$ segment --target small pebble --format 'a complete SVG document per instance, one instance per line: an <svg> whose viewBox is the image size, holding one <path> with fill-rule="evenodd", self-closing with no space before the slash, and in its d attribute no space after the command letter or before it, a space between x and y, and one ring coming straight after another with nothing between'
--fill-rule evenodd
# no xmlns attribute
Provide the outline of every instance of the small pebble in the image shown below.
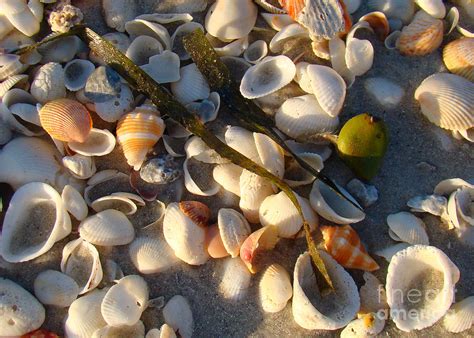
<svg viewBox="0 0 474 338"><path fill-rule="evenodd" d="M140 177L145 181L149 183L161 184L165 184L170 183L176 180L181 176L182 172L178 165L174 160L172 156L168 154L164 155L161 155L148 161L140 170Z"/></svg>
<svg viewBox="0 0 474 338"><path fill-rule="evenodd" d="M367 207L375 203L378 199L378 192L375 186L365 184L359 180L354 178L346 186L348 191L361 203L363 207Z"/></svg>
<svg viewBox="0 0 474 338"><path fill-rule="evenodd" d="M417 169L428 172L432 172L436 171L437 168L434 166L426 162L420 162L416 164Z"/></svg>

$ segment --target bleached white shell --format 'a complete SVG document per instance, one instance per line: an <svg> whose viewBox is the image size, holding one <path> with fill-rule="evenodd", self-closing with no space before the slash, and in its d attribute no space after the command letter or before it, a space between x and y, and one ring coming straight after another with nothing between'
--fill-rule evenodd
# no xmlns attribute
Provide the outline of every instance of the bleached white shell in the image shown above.
<svg viewBox="0 0 474 338"><path fill-rule="evenodd" d="M225 133L225 141L227 145L245 156L253 161L258 164L262 164L255 142L253 135L253 133L241 127L232 126L228 127Z"/></svg>
<svg viewBox="0 0 474 338"><path fill-rule="evenodd" d="M287 14L281 14L263 13L259 13L270 27L277 31L281 31L284 27L296 22Z"/></svg>
<svg viewBox="0 0 474 338"><path fill-rule="evenodd" d="M82 155L87 156L103 156L109 154L115 148L116 140L115 136L109 131L105 129L92 128L88 137L83 143L73 142L68 143L68 147L72 150Z"/></svg>
<svg viewBox="0 0 474 338"><path fill-rule="evenodd" d="M228 253L233 257L237 257L240 251L240 247L247 237L250 235L251 231L250 227L247 221L243 215L237 211L233 209L225 208L221 208L218 213L218 225L221 238L224 246Z"/></svg>
<svg viewBox="0 0 474 338"><path fill-rule="evenodd" d="M92 336L92 338L112 338L119 337L136 338L140 338L145 336L145 327L142 321L139 320L138 322L130 326L126 325L118 326L112 326L108 325L96 330Z"/></svg>
<svg viewBox="0 0 474 338"><path fill-rule="evenodd" d="M0 80L2 81L6 79L10 76L16 75L22 73L28 67L20 61L20 56L11 54L2 54L0 57Z"/></svg>
<svg viewBox="0 0 474 338"><path fill-rule="evenodd" d="M408 212L398 212L400 213L392 214L387 216L387 223L389 227L398 238L402 241L406 242L410 244L418 244L429 245L429 239L425 229L425 225L423 221L419 218Z"/></svg>
<svg viewBox="0 0 474 338"><path fill-rule="evenodd" d="M53 247L54 243L66 237L71 231L71 222L68 214L58 193L54 188L47 184L38 182L33 182L23 186L15 192L13 196L3 222L2 235L0 239L0 254L7 262L24 262L35 258L45 253Z"/></svg>
<svg viewBox="0 0 474 338"><path fill-rule="evenodd" d="M163 47L161 43L153 37L145 35L141 35L143 36L139 36L133 40L127 49L126 56L136 64L139 66L149 63L149 58L155 55L157 55L163 52Z"/></svg>
<svg viewBox="0 0 474 338"><path fill-rule="evenodd" d="M52 270L46 270L37 275L34 284L34 291L36 296L40 302L46 305L53 305L59 307L69 307L71 304L77 297L79 293L79 288L76 282L69 276L58 271Z"/></svg>
<svg viewBox="0 0 474 338"><path fill-rule="evenodd" d="M62 163L64 167L66 167L73 176L80 179L87 179L94 175L96 171L95 161L93 157L89 156L79 155L81 154L76 154L72 156L66 156L62 158Z"/></svg>
<svg viewBox="0 0 474 338"><path fill-rule="evenodd" d="M173 94L180 103L185 104L195 101L205 99L209 97L210 91L209 86L206 80L197 67L194 63L185 66L180 68L180 77L179 81L171 83L171 90Z"/></svg>
<svg viewBox="0 0 474 338"><path fill-rule="evenodd" d="M472 179L466 181L466 180L459 178L452 178L450 179L442 180L442 181L438 183L434 189L434 194L448 196L459 188L466 187L470 188L474 188L474 184L471 183Z"/></svg>
<svg viewBox="0 0 474 338"><path fill-rule="evenodd" d="M191 14L187 13L153 13L151 14L143 14L136 17L136 19L142 19L147 20L152 22L156 22L162 24L166 24L181 21L185 22L189 22L193 20L193 16Z"/></svg>
<svg viewBox="0 0 474 338"><path fill-rule="evenodd" d="M388 305L386 301L386 292L384 287L378 279L372 273L365 271L363 276L365 283L360 289L361 308L359 312L370 313L378 313L380 310L384 310L388 309Z"/></svg>
<svg viewBox="0 0 474 338"><path fill-rule="evenodd" d="M240 198L239 206L247 220L252 223L259 223L259 210L260 206L266 197L274 193L271 182L264 178L244 169L240 177L239 183L241 200Z"/></svg>
<svg viewBox="0 0 474 338"><path fill-rule="evenodd" d="M299 24L297 23L293 23L283 27L278 33L274 35L274 36L270 42L269 46L270 50L274 53L279 53L282 49L285 42L289 40L304 37L309 37L308 30Z"/></svg>
<svg viewBox="0 0 474 338"><path fill-rule="evenodd" d="M180 60L187 60L191 58L185 49L182 42L182 38L187 34L199 29L204 32L204 28L200 23L194 22L187 22L177 28L171 37L172 50L178 55Z"/></svg>
<svg viewBox="0 0 474 338"><path fill-rule="evenodd" d="M129 275L119 280L118 283L110 288L105 295L101 305L101 312L104 319L108 325L115 326L127 325L130 326L136 324L139 320L142 313L146 308L149 297L148 287L146 281L141 277L137 275Z"/></svg>
<svg viewBox="0 0 474 338"><path fill-rule="evenodd" d="M61 196L64 206L70 214L74 216L77 220L81 221L85 219L88 213L88 209L87 205L82 196L77 189L70 185L66 185L63 190Z"/></svg>
<svg viewBox="0 0 474 338"><path fill-rule="evenodd" d="M201 122L205 123L213 121L217 118L220 107L220 95L216 92L211 92L209 97L199 102L192 102L184 106L191 112L197 114Z"/></svg>
<svg viewBox="0 0 474 338"><path fill-rule="evenodd" d="M108 196L101 197L95 200L91 203L91 207L97 212L103 211L109 209L114 209L119 211L127 215L132 215L137 211L137 207L135 203L130 199L124 196L110 195Z"/></svg>
<svg viewBox="0 0 474 338"><path fill-rule="evenodd" d="M442 19L445 17L446 13L446 9L444 4L442 0L415 0L415 2L419 7L430 15L435 18Z"/></svg>
<svg viewBox="0 0 474 338"><path fill-rule="evenodd" d="M73 91L77 91L85 87L86 82L89 75L96 69L93 63L87 60L78 59L74 59L66 64L64 68L65 80L65 85L68 90Z"/></svg>
<svg viewBox="0 0 474 338"><path fill-rule="evenodd" d="M402 242L396 244L374 252L375 255L383 257L388 262L390 262L393 256L400 251L405 249L412 245L409 244L404 242Z"/></svg>
<svg viewBox="0 0 474 338"><path fill-rule="evenodd" d="M0 335L4 337L13 336L21 336L37 329L42 325L45 319L45 308L38 302L36 298L23 288L9 279L0 278L0 293L2 296L0 299L0 309L2 313L0 317Z"/></svg>
<svg viewBox="0 0 474 338"><path fill-rule="evenodd" d="M124 277L123 271L122 270L120 266L114 261L110 259L106 259L104 266L104 282L109 283L114 283L118 280Z"/></svg>
<svg viewBox="0 0 474 338"><path fill-rule="evenodd" d="M125 29L125 23L130 20L131 20L136 16L137 12L136 2L131 0L102 0L102 6L104 17L108 27L112 28L122 33Z"/></svg>
<svg viewBox="0 0 474 338"><path fill-rule="evenodd" d="M354 320L347 325L341 332L340 338L370 337L374 337L380 333L384 328L386 319L381 316L375 313L368 313L362 314L359 318Z"/></svg>
<svg viewBox="0 0 474 338"><path fill-rule="evenodd" d="M240 179L243 169L239 166L232 163L228 163L226 164L221 164L214 167L213 172L213 176L214 180L222 186L226 190L240 197L240 187L239 183Z"/></svg>
<svg viewBox="0 0 474 338"><path fill-rule="evenodd" d="M10 22L4 15L0 15L0 40L4 39L14 28L12 24Z"/></svg>
<svg viewBox="0 0 474 338"><path fill-rule="evenodd" d="M404 95L404 91L402 87L387 79L382 77L373 77L365 80L364 86L367 92L373 96L378 103L387 109L392 109L397 107Z"/></svg>
<svg viewBox="0 0 474 338"><path fill-rule="evenodd" d="M268 171L279 178L283 178L285 169L284 152L282 148L274 141L268 136L264 134L258 133L253 133L253 135L258 154L263 167Z"/></svg>
<svg viewBox="0 0 474 338"><path fill-rule="evenodd" d="M243 96L250 99L258 98L267 95L276 91L288 84L292 81L296 73L296 68L293 62L287 57L283 55L278 55L280 56L267 57L247 70L240 84L240 91Z"/></svg>
<svg viewBox="0 0 474 338"><path fill-rule="evenodd" d="M445 73L437 73L426 78L416 90L414 96L420 103L422 113L427 117L429 121L445 129L453 130L468 129L474 126L474 83L458 75Z"/></svg>
<svg viewBox="0 0 474 338"><path fill-rule="evenodd" d="M259 284L259 290L260 304L265 312L278 312L284 309L288 301L292 296L293 292L289 274L280 264L271 264L264 272Z"/></svg>
<svg viewBox="0 0 474 338"><path fill-rule="evenodd" d="M149 60L148 64L142 66L141 68L157 82L160 83L171 83L176 82L180 80L180 63L178 55L172 52L166 50L160 54L152 56Z"/></svg>
<svg viewBox="0 0 474 338"><path fill-rule="evenodd" d="M160 238L154 238L141 236L136 238L129 246L129 255L134 265L139 272L143 274L150 274L164 271L176 263L176 259L164 240Z"/></svg>
<svg viewBox="0 0 474 338"><path fill-rule="evenodd" d="M246 36L239 39L233 41L222 47L218 47L214 48L214 49L219 56L239 56L246 50L247 50L249 45L248 36Z"/></svg>
<svg viewBox="0 0 474 338"><path fill-rule="evenodd" d="M42 66L37 72L31 85L30 92L40 103L45 103L57 99L66 97L65 76L64 70L59 63L50 62Z"/></svg>
<svg viewBox="0 0 474 338"><path fill-rule="evenodd" d="M263 58L267 56L268 52L268 48L267 43L263 40L256 40L248 46L244 53L244 59L249 62L253 64L255 64L262 60Z"/></svg>
<svg viewBox="0 0 474 338"><path fill-rule="evenodd" d="M345 59L347 67L351 73L356 76L360 76L364 74L372 68L374 56L374 48L371 42L367 40L358 39L354 37L355 32L359 27L364 26L362 23L358 23L358 24L354 26L347 36L346 43Z"/></svg>
<svg viewBox="0 0 474 338"><path fill-rule="evenodd" d="M474 216L472 212L474 203L474 188L467 187L459 188L451 194L448 201L447 210L450 226L456 228L460 230L464 230L468 228L474 224Z"/></svg>
<svg viewBox="0 0 474 338"><path fill-rule="evenodd" d="M163 309L163 316L166 323L167 324L172 327L175 331L179 331L180 336L184 338L189 338L192 336L194 329L194 322L192 313L191 308L187 299L180 295L175 295L169 300Z"/></svg>
<svg viewBox="0 0 474 338"><path fill-rule="evenodd" d="M327 253L320 250L319 252L334 286L334 291L326 295L321 295L316 286L316 278L312 267L311 258L308 252L299 256L295 266L293 282L293 292L292 309L293 317L297 324L306 329L313 330L317 329L324 330L334 330L345 326L355 317L360 305L360 301L357 287L351 276Z"/></svg>
<svg viewBox="0 0 474 338"><path fill-rule="evenodd" d="M236 257L237 258L228 258L224 260L223 265L223 272L221 281L218 287L219 293L226 299L234 301L238 301L243 299L247 293L250 285L251 277L252 276L248 269L244 263L240 258Z"/></svg>
<svg viewBox="0 0 474 338"><path fill-rule="evenodd" d="M67 36L50 42L39 47L38 48L39 53L42 55L42 63L54 62L57 63L63 63L71 61L77 53L81 48L81 41L78 37L73 35L74 36Z"/></svg>
<svg viewBox="0 0 474 338"><path fill-rule="evenodd" d="M229 162L225 159L224 159L214 150L207 146L205 142L200 138L196 136L192 136L188 140L184 146L184 149L186 153L187 158L193 157L197 160L206 163L213 163L220 164Z"/></svg>
<svg viewBox="0 0 474 338"><path fill-rule="evenodd" d="M301 89L307 93L312 94L313 90L311 86L311 82L308 76L307 72L307 68L310 64L306 62L300 62L296 64L296 72L294 80L298 83Z"/></svg>
<svg viewBox="0 0 474 338"><path fill-rule="evenodd" d="M5 93L0 104L0 118L6 126L7 125L10 129L27 136L36 136L44 134L44 131L41 127L39 119L39 115L35 105L38 104L36 100L30 93L18 88L14 88ZM23 124L22 120L30 123L28 124Z"/></svg>
<svg viewBox="0 0 474 338"><path fill-rule="evenodd" d="M185 184L186 189L191 193L196 195L203 196L212 196L218 193L220 189L220 185L215 182L211 181L210 185L206 185L207 189L201 188L195 180L191 174L188 167L189 165L189 161L194 159L192 158L187 158L183 164L183 168Z"/></svg>
<svg viewBox="0 0 474 338"><path fill-rule="evenodd" d="M14 75L10 76L4 81L0 83L0 98L4 98L2 97L12 88L17 85L28 82L28 75L24 74L19 74L21 75Z"/></svg>
<svg viewBox="0 0 474 338"><path fill-rule="evenodd" d="M28 36L32 36L36 34L40 29L40 22L33 13L27 5L25 1L6 0L2 5L6 7L3 8L3 13L14 27L19 31L24 34ZM12 6L11 7L9 3L16 3ZM16 7L13 11L12 7Z"/></svg>
<svg viewBox="0 0 474 338"><path fill-rule="evenodd" d="M173 328L167 324L166 323L162 325L160 329L155 328L147 332L145 338L175 338L177 337L175 332Z"/></svg>
<svg viewBox="0 0 474 338"><path fill-rule="evenodd" d="M443 215L446 211L447 206L448 202L444 196L434 195L426 195L424 196L417 196L411 199L407 202L407 206L411 208L411 211L416 212L427 212L433 215L438 216Z"/></svg>
<svg viewBox="0 0 474 338"><path fill-rule="evenodd" d="M100 118L105 121L110 122L115 122L119 120L123 115L131 111L133 107L134 101L134 97L128 85L122 84L119 94L109 100L94 103L94 107L95 111Z"/></svg>
<svg viewBox="0 0 474 338"><path fill-rule="evenodd" d="M474 321L474 296L470 296L457 303L454 304L445 316L443 320L443 324L446 330L453 333L459 333L464 331L470 329Z"/></svg>
<svg viewBox="0 0 474 338"><path fill-rule="evenodd" d="M311 205L316 212L321 216L335 223L342 224L350 224L359 222L365 218L365 213L357 208L338 194L331 188L320 180L316 180L314 183L309 197ZM352 196L343 188L339 187L340 190L347 196L353 200Z"/></svg>
<svg viewBox="0 0 474 338"><path fill-rule="evenodd" d="M387 293L387 301L390 307L392 319L400 330L407 332L414 330L420 330L433 325L448 311L454 299L455 285L459 279L460 273L458 269L443 251L433 246L415 245L401 251L394 255L389 265L388 269L386 289ZM430 315L422 316L405 316L408 310L422 312ZM421 299L418 295L414 300L408 296L411 289L417 290L417 294L421 294Z"/></svg>
<svg viewBox="0 0 474 338"><path fill-rule="evenodd" d="M408 24L411 20L415 12L415 5L413 0L368 0L368 5L369 9L376 11L381 11L385 13L388 18L393 18L402 20L404 24Z"/></svg>
<svg viewBox="0 0 474 338"><path fill-rule="evenodd" d="M152 37L156 39L163 45L164 49L171 50L171 39L168 32L166 28L160 24L141 19L136 19L131 21L130 21L125 24L125 30L128 32L132 39L136 37L144 35Z"/></svg>

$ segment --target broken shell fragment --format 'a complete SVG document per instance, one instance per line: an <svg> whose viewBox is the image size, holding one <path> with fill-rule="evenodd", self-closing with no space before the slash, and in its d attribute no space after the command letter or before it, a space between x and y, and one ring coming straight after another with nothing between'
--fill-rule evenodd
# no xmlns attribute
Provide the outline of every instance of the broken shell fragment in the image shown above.
<svg viewBox="0 0 474 338"><path fill-rule="evenodd" d="M127 215L132 215L137 211L137 207L135 203L130 199L126 197L122 196L112 195L101 197L91 202L91 206L96 212L100 212L108 209L112 209L117 210Z"/></svg>
<svg viewBox="0 0 474 338"><path fill-rule="evenodd" d="M428 236L425 229L425 225L423 221L419 218L408 212L398 212L400 213L392 214L387 216L387 223L391 231L398 237L400 241L406 242L410 244L418 244L429 245L429 241Z"/></svg>
<svg viewBox="0 0 474 338"><path fill-rule="evenodd" d="M59 63L50 62L42 66L37 72L31 84L30 93L41 103L46 103L50 101L66 97L65 76L64 70Z"/></svg>
<svg viewBox="0 0 474 338"><path fill-rule="evenodd" d="M161 43L153 37L143 35L139 36L133 40L127 49L126 56L136 64L136 65L141 66L149 63L149 58L153 56L157 55L163 52L163 47Z"/></svg>
<svg viewBox="0 0 474 338"><path fill-rule="evenodd" d="M158 23L145 20L141 19L135 19L130 21L125 24L125 29L129 34L132 40L139 36L144 36L144 35L152 37L156 39L163 45L164 49L171 50L171 39L169 35L168 31L165 27Z"/></svg>
<svg viewBox="0 0 474 338"><path fill-rule="evenodd" d="M149 62L141 67L145 72L153 78L156 82L161 83L172 83L176 82L180 80L180 63L178 55L170 51L165 50L165 51L157 55L150 57Z"/></svg>
<svg viewBox="0 0 474 338"><path fill-rule="evenodd" d="M62 158L62 162L63 166L67 168L71 173L75 177L81 179L87 179L91 177L95 174L96 170L95 161L93 157L89 156L79 155L81 154L76 154L72 156L66 156Z"/></svg>
<svg viewBox="0 0 474 338"><path fill-rule="evenodd" d="M163 315L165 322L175 330L179 332L180 336L184 338L191 338L194 330L194 323L192 311L189 303L187 299L180 295L175 295L168 301L163 309Z"/></svg>
<svg viewBox="0 0 474 338"><path fill-rule="evenodd" d="M46 305L53 305L59 307L69 307L79 294L79 288L76 282L69 276L58 271L52 270L45 270L36 276L34 283L34 291L36 296L40 302Z"/></svg>
<svg viewBox="0 0 474 338"><path fill-rule="evenodd" d="M240 257L247 267L251 273L255 274L258 271L255 265L257 262L257 256L263 251L269 250L273 249L279 240L278 235L278 230L275 226L271 225L267 225L256 231L251 234L242 244L240 248Z"/></svg>
<svg viewBox="0 0 474 338"><path fill-rule="evenodd" d="M248 291L250 284L252 275L251 274L244 263L240 258L227 258L223 263L223 273L221 281L218 287L219 293L226 299L234 301L239 301L243 299L246 295Z"/></svg>
<svg viewBox="0 0 474 338"><path fill-rule="evenodd" d="M267 43L263 40L256 40L248 46L244 53L244 59L249 62L253 64L260 62L263 58L267 56L268 52L268 48Z"/></svg>
<svg viewBox="0 0 474 338"><path fill-rule="evenodd" d="M384 287L378 279L372 273L368 272L364 272L363 276L365 283L360 289L360 293L361 307L359 312L366 313L377 313L381 310L385 310L389 308L386 299L386 292Z"/></svg>
<svg viewBox="0 0 474 338"><path fill-rule="evenodd" d="M444 196L434 195L427 195L423 196L417 196L411 199L407 202L407 206L410 207L412 212L427 212L433 215L437 216L441 216L446 213L447 206L448 202Z"/></svg>
<svg viewBox="0 0 474 338"><path fill-rule="evenodd" d="M289 274L280 264L271 264L264 272L259 284L259 293L260 303L264 311L272 313L278 312L284 309L288 301L292 296L293 292Z"/></svg>
<svg viewBox="0 0 474 338"><path fill-rule="evenodd" d="M115 97L120 91L121 87L121 83L120 76L111 68L107 66L99 66L93 71L87 79L86 84L84 88L84 94L87 98L93 102L103 102L111 99Z"/></svg>

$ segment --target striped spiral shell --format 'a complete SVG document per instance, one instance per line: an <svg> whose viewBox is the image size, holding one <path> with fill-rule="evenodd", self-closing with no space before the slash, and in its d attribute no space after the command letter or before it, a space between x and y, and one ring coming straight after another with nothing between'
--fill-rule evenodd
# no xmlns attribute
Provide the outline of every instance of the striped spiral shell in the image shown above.
<svg viewBox="0 0 474 338"><path fill-rule="evenodd" d="M445 64L449 71L453 73L464 77L473 82L474 82L474 38L463 38L452 41L444 47L443 54L443 60Z"/></svg>

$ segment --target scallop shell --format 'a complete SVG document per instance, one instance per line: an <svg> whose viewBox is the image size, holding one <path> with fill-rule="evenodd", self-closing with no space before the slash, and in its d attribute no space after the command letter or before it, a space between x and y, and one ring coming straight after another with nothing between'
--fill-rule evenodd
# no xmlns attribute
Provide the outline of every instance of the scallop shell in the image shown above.
<svg viewBox="0 0 474 338"><path fill-rule="evenodd" d="M112 152L115 147L116 141L115 137L112 133L105 129L103 130L95 128L91 128L89 135L85 141L81 143L77 142L72 142L68 143L68 147L75 152L82 155L87 156L103 156L108 154Z"/></svg>
<svg viewBox="0 0 474 338"><path fill-rule="evenodd" d="M311 330L333 330L341 328L345 326L355 317L360 305L360 301L357 287L351 276L333 259L325 251L319 251L321 257L325 265L334 286L334 291L326 294L320 294L318 289L315 287L316 279L308 251L299 256L296 262L293 281L293 294L292 307L293 317L297 324L306 329Z"/></svg>
<svg viewBox="0 0 474 338"><path fill-rule="evenodd" d="M278 312L284 309L288 301L292 296L293 292L289 274L280 264L271 264L264 272L259 284L259 293L260 303L264 311L272 313Z"/></svg>
<svg viewBox="0 0 474 338"><path fill-rule="evenodd" d="M222 277L218 289L223 298L233 301L240 301L247 295L251 280L251 274L245 265L240 258L228 258L223 261L223 268Z"/></svg>
<svg viewBox="0 0 474 338"><path fill-rule="evenodd" d="M108 325L94 331L92 338L104 338L125 337L136 338L145 336L145 327L142 321L139 320L138 322L130 326L126 325L120 326L112 326Z"/></svg>
<svg viewBox="0 0 474 338"><path fill-rule="evenodd" d="M3 98L4 96L9 90L18 85L21 86L26 83L28 83L28 75L24 74L19 74L21 75L13 75L8 77L7 79L0 83L0 98Z"/></svg>
<svg viewBox="0 0 474 338"><path fill-rule="evenodd" d="M37 72L34 79L31 84L31 94L41 103L45 103L54 100L66 97L65 76L64 71L62 67L59 63L50 62L42 66Z"/></svg>
<svg viewBox="0 0 474 338"><path fill-rule="evenodd" d="M228 163L226 164L221 164L214 167L213 172L213 176L214 180L222 186L226 190L240 197L240 187L239 183L240 179L243 169L240 167L232 163Z"/></svg>
<svg viewBox="0 0 474 338"><path fill-rule="evenodd" d="M176 82L180 80L180 63L178 55L172 52L168 51L164 51L163 53L150 57L149 63L141 67L145 72L153 78L156 82L161 83L172 83Z"/></svg>
<svg viewBox="0 0 474 338"><path fill-rule="evenodd" d="M271 28L277 31L279 31L285 27L296 22L287 14L280 14L264 13L260 13L262 17Z"/></svg>
<svg viewBox="0 0 474 338"><path fill-rule="evenodd" d="M79 294L79 288L76 282L70 277L58 271L52 270L44 270L34 279L34 291L36 296L40 302L46 305L53 305L59 307L69 307Z"/></svg>
<svg viewBox="0 0 474 338"><path fill-rule="evenodd" d="M81 154L76 154L72 156L66 156L62 158L62 163L64 167L66 167L73 176L80 179L87 179L91 177L96 172L96 168L94 158L89 156L79 155Z"/></svg>
<svg viewBox="0 0 474 338"><path fill-rule="evenodd" d="M445 316L443 320L444 327L448 332L455 333L459 333L464 331L470 329L474 321L474 296L470 296L457 303L454 304Z"/></svg>
<svg viewBox="0 0 474 338"><path fill-rule="evenodd" d="M127 49L126 56L136 64L136 65L141 66L149 63L149 58L155 55L157 55L163 52L163 47L161 43L156 39L150 36L144 35L139 36L133 40Z"/></svg>
<svg viewBox="0 0 474 338"><path fill-rule="evenodd" d="M182 38L186 35L198 29L204 32L204 28L200 23L194 22L187 22L177 28L171 37L171 43L173 52L174 52L178 55L180 60L189 60L190 57L183 45Z"/></svg>
<svg viewBox="0 0 474 338"><path fill-rule="evenodd" d="M454 299L455 287L460 275L459 270L443 251L435 247L422 245L416 245L407 248L394 255L389 265L388 269L386 289L387 293L387 301L390 307L392 319L400 330L407 332L414 330L420 330L431 326L441 318L449 309ZM408 310L420 313L429 313L429 316L405 316ZM409 290L417 290L417 297L412 301ZM420 302L420 295L424 301Z"/></svg>
<svg viewBox="0 0 474 338"><path fill-rule="evenodd" d="M92 202L91 206L96 212L100 212L108 209L112 209L117 210L127 215L133 215L137 211L137 207L135 203L130 199L126 197L122 196L112 195L104 196L97 199Z"/></svg>
<svg viewBox="0 0 474 338"><path fill-rule="evenodd" d="M258 98L272 93L280 89L292 81L296 73L296 68L293 62L287 57L283 55L278 55L280 56L267 57L255 65L249 68L242 79L240 86L240 91L243 96L250 99Z"/></svg>
<svg viewBox="0 0 474 338"><path fill-rule="evenodd" d="M141 19L136 19L131 21L130 21L125 24L125 29L129 34L132 39L138 36L142 36L144 35L152 37L158 40L162 44L165 49L170 50L171 48L171 39L168 32L166 28L158 23L145 20Z"/></svg>
<svg viewBox="0 0 474 338"><path fill-rule="evenodd" d="M15 192L5 215L0 242L0 254L7 262L22 262L31 260L45 253L53 247L54 243L66 237L71 231L71 222L68 214L57 191L48 184L37 182L32 182L23 186Z"/></svg>
<svg viewBox="0 0 474 338"><path fill-rule="evenodd" d="M244 59L249 62L253 64L257 64L259 62L265 57L267 56L268 52L268 48L267 43L263 40L256 40L248 46L244 53Z"/></svg>
<svg viewBox="0 0 474 338"><path fill-rule="evenodd" d="M411 20L415 12L415 5L413 0L368 0L368 5L369 9L383 12L390 19L400 19L404 24L408 24Z"/></svg>
<svg viewBox="0 0 474 338"><path fill-rule="evenodd" d="M442 19L445 17L446 13L446 8L442 0L415 0L415 3L423 10L428 14L433 17L438 19Z"/></svg>
<svg viewBox="0 0 474 338"><path fill-rule="evenodd" d="M86 203L85 203L84 199L77 189L70 185L66 185L63 190L61 196L62 201L65 207L70 214L74 216L74 218L80 221L84 220L87 216L88 212L88 208Z"/></svg>
<svg viewBox="0 0 474 338"><path fill-rule="evenodd" d="M208 10L205 20L205 25L206 31L213 36L222 40L237 39L241 38L249 34L251 30L254 26L256 21L258 12L257 7L251 0L242 0L238 1L228 0L217 0Z"/></svg>
<svg viewBox="0 0 474 338"><path fill-rule="evenodd" d="M65 84L66 88L71 91L77 91L85 87L86 82L88 77L92 74L95 69L95 67L93 63L87 60L78 59L74 59L66 64L64 68Z"/></svg>
<svg viewBox="0 0 474 338"><path fill-rule="evenodd" d="M137 14L137 5L135 1L131 0L102 0L102 6L104 17L108 27L112 28L120 32L124 32L126 22L133 19Z"/></svg>
<svg viewBox="0 0 474 338"><path fill-rule="evenodd" d="M45 309L30 293L19 285L8 279L0 278L0 292L2 296L0 302L0 307L2 310L2 316L0 316L0 335L5 337L10 336L21 336L37 329L42 325L45 319Z"/></svg>
<svg viewBox="0 0 474 338"><path fill-rule="evenodd" d="M443 60L445 64L449 71L455 74L462 76L466 78L472 82L474 82L474 38L462 38L453 41L446 45L443 50Z"/></svg>
<svg viewBox="0 0 474 338"><path fill-rule="evenodd" d="M412 22L407 26L403 28L397 43L397 47L402 55L419 56L428 54L437 49L442 43L444 31L442 20L436 19L431 16L422 10L420 10L415 16Z"/></svg>
<svg viewBox="0 0 474 338"><path fill-rule="evenodd" d="M258 254L264 251L273 249L279 240L278 235L278 230L275 226L271 225L267 225L256 231L251 234L242 244L240 248L240 257L247 267L252 274L255 274L257 271L257 258Z"/></svg>
<svg viewBox="0 0 474 338"><path fill-rule="evenodd" d="M395 83L390 80L383 77L372 77L365 80L364 86L367 92L382 106L386 109L393 109L398 107L405 93L402 87Z"/></svg>
<svg viewBox="0 0 474 338"><path fill-rule="evenodd" d="M171 83L171 90L173 94L179 102L183 104L187 104L191 102L200 100L208 98L210 93L209 85L204 77L198 69L195 63L193 63L186 66L180 68L180 77L179 81Z"/></svg>
<svg viewBox="0 0 474 338"><path fill-rule="evenodd" d="M260 206L266 197L273 194L273 188L271 182L264 178L247 170L243 170L239 183L241 200L240 198L239 206L247 220L252 223L259 223L259 214L258 214Z"/></svg>
<svg viewBox="0 0 474 338"><path fill-rule="evenodd" d="M25 71L28 65L23 64L20 60L20 56L12 54L2 54L0 57L0 80L3 81L10 76L17 75Z"/></svg>
<svg viewBox="0 0 474 338"><path fill-rule="evenodd" d="M367 313L361 315L356 319L349 323L341 332L340 338L361 337L374 337L380 333L384 329L386 320L381 316L375 313Z"/></svg>
<svg viewBox="0 0 474 338"><path fill-rule="evenodd" d="M229 254L233 257L239 256L240 248L244 242L246 238L250 235L251 231L250 227L247 221L243 215L234 209L223 208L218 211L218 224L219 230L223 245Z"/></svg>
<svg viewBox="0 0 474 338"><path fill-rule="evenodd" d="M391 231L398 237L400 241L406 242L410 244L418 244L429 245L429 239L425 229L425 225L423 221L419 218L410 213L406 212L398 212L400 213L392 214L387 216L387 223Z"/></svg>
<svg viewBox="0 0 474 338"><path fill-rule="evenodd" d="M372 273L368 272L364 272L363 276L365 283L360 289L360 295L361 307L359 312L366 313L379 313L379 311L383 311L388 309L388 305L386 301L386 292L384 287L378 279Z"/></svg>
<svg viewBox="0 0 474 338"><path fill-rule="evenodd" d="M104 319L109 326L119 326L126 325L130 326L134 325L138 322L143 311L146 309L149 297L149 291L146 281L141 277L137 275L129 275L121 279L113 286L109 289L103 299L101 306L101 312Z"/></svg>
<svg viewBox="0 0 474 338"><path fill-rule="evenodd" d="M165 271L176 263L176 260L170 249L162 238L154 238L141 236L136 238L129 246L129 253L131 260L138 271L143 274L151 274Z"/></svg>
<svg viewBox="0 0 474 338"><path fill-rule="evenodd" d="M180 336L184 338L189 338L192 336L194 329L194 321L192 311L189 303L187 299L180 295L175 295L168 301L163 309L163 315L165 322L175 330L179 332Z"/></svg>

